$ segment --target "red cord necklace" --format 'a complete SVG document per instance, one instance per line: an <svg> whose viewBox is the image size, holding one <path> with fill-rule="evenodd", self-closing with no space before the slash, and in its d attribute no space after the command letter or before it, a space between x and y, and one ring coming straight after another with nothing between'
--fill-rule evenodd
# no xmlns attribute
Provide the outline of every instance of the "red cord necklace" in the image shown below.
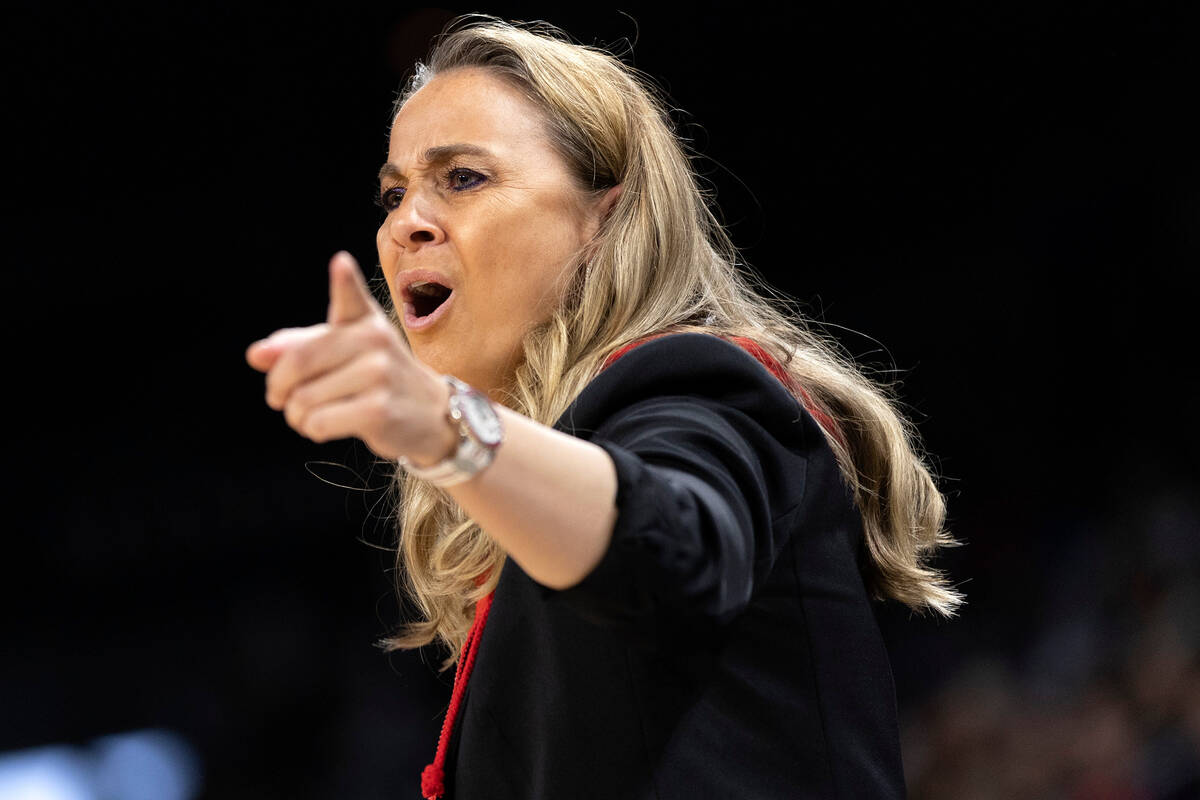
<svg viewBox="0 0 1200 800"><path fill-rule="evenodd" d="M495 594L494 590L476 603L473 623L458 660L450 703L442 727L434 759L422 772L421 781L422 796L427 800L440 800L445 792L445 761L448 744L474 664L479 644ZM809 394L801 387L796 387L791 377L774 358L753 340L746 337L729 337L758 360L787 387L798 389L806 408L824 428L840 438L840 434L830 418L815 407ZM638 340L615 351L605 362L602 369L606 368L631 349L664 334L659 334Z"/></svg>
<svg viewBox="0 0 1200 800"><path fill-rule="evenodd" d="M445 792L444 784L446 751L450 737L475 660L478 648L494 596L494 590L476 603L474 620L463 649L458 660L450 704L440 734L434 761L423 769L421 781L422 795L426 800L439 800Z"/></svg>

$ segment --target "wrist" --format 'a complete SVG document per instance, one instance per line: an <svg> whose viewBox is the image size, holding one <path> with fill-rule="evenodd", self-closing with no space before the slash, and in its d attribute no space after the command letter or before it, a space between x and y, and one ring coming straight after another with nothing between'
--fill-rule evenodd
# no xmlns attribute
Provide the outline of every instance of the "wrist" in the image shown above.
<svg viewBox="0 0 1200 800"><path fill-rule="evenodd" d="M503 428L495 407L483 393L449 375L438 376L441 415L438 423L428 426L430 447L399 458L400 465L419 478L428 480L439 486L450 486L467 480L489 465L503 439Z"/></svg>
<svg viewBox="0 0 1200 800"><path fill-rule="evenodd" d="M430 406L433 419L424 429L429 433L419 451L415 451L408 457L408 461L418 468L428 468L454 455L459 443L460 437L458 426L447 413L451 391L447 382L440 375L432 375L432 402Z"/></svg>

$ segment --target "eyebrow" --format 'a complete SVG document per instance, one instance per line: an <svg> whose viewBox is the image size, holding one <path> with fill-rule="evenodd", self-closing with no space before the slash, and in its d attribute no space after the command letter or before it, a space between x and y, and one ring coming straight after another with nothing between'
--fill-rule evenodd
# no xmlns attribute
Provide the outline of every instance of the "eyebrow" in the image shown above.
<svg viewBox="0 0 1200 800"><path fill-rule="evenodd" d="M476 145L465 143L452 143L454 144L441 145L428 148L422 155L422 163L433 165L444 163L460 155L468 155L486 158L494 158L493 154L485 148ZM389 162L385 162L379 172L378 179L382 182L388 179L404 180L405 176L398 167Z"/></svg>

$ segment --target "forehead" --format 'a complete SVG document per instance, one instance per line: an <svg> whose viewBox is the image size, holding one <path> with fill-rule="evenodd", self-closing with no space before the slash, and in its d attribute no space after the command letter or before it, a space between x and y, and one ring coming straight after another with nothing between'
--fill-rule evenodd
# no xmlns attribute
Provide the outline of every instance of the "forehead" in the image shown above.
<svg viewBox="0 0 1200 800"><path fill-rule="evenodd" d="M395 118L390 135L389 158L392 162L413 160L426 149L453 142L466 142L481 146L501 156L516 156L527 150L545 147L541 110L509 84L482 69L464 68L441 74L433 78L407 101Z"/></svg>

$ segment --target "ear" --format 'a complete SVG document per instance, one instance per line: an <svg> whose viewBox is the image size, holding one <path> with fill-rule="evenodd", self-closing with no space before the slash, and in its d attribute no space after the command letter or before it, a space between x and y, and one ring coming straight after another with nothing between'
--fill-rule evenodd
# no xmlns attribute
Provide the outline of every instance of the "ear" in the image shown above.
<svg viewBox="0 0 1200 800"><path fill-rule="evenodd" d="M599 217L601 221L606 220L622 193L623 189L623 184L619 184L608 189L598 204Z"/></svg>
<svg viewBox="0 0 1200 800"><path fill-rule="evenodd" d="M623 191L623 184L618 184L605 191L602 197L597 200L592 208L593 216L589 214L588 253L585 262L590 260L592 256L591 251L595 245L595 236L611 212Z"/></svg>

